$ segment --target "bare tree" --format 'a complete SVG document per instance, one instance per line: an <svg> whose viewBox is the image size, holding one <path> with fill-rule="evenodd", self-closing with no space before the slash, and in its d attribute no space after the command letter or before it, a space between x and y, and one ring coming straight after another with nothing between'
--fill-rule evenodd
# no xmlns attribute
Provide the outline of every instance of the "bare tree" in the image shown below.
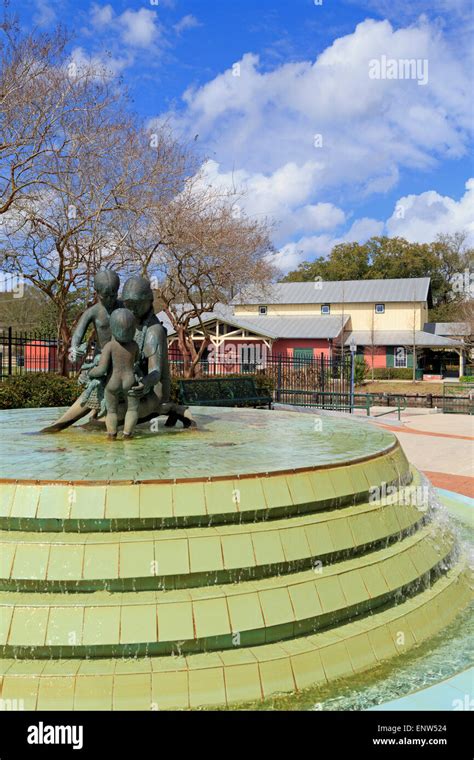
<svg viewBox="0 0 474 760"><path fill-rule="evenodd" d="M36 135L40 132L38 155L32 156L31 140L17 147L12 165L11 151L0 154L1 173L4 178L4 212L1 217L0 230L4 241L3 266L7 272L16 273L36 287L54 303L57 312L58 362L60 371L66 373L70 331L67 315L71 294L82 287L89 291L93 274L101 267L133 268L128 242L135 229L142 225L144 212L150 205L168 202L179 192L189 171L188 152L174 141L165 125L161 125L151 135L146 133L142 123L129 111L127 92L104 71L91 64L67 65L59 62L44 69L34 84L42 117L39 124L35 108L25 105L30 91L24 94L25 106L18 112L12 107L2 112L2 145L8 143L8 134ZM39 55L39 42L29 38L19 47L24 57ZM54 103L50 102L49 94L52 89L55 94ZM17 166L22 163L29 170L19 171ZM21 77L29 74L24 65ZM29 66L36 72L34 59Z"/></svg>
<svg viewBox="0 0 474 760"><path fill-rule="evenodd" d="M52 301L57 312L58 356L60 371L66 372L71 327L67 318L71 295L83 289L90 294L93 273L106 265L130 273L138 271L153 276L166 309L176 329L187 370L192 373L207 343L197 352L187 330L193 317L202 324L202 315L212 310L217 302L229 302L232 293L245 285L268 281L274 273L267 257L271 249L266 222L256 222L243 215L235 203L235 192L226 193L207 187L197 169L197 154L176 141L165 123L157 126L150 133L130 111L127 94L122 86L94 64L78 65L66 58L66 37L58 30L52 35L22 35L13 22L4 21L0 59L0 234L3 242L2 265L6 272L19 275Z"/></svg>
<svg viewBox="0 0 474 760"><path fill-rule="evenodd" d="M57 28L52 34L22 33L16 20L8 14L6 8L0 27L0 215L7 213L18 200L31 192L51 184L49 160L56 147L53 138L58 139L58 122L70 108L67 89L63 86L57 87L58 80L63 81L67 65L66 52L67 36L61 28Z"/></svg>
<svg viewBox="0 0 474 760"><path fill-rule="evenodd" d="M186 376L194 376L199 362L211 340L203 316L213 311L218 303L228 304L235 293L249 286L265 288L276 273L269 259L272 248L267 221L254 221L243 213L235 202L235 193L203 186L199 173L187 181L185 189L150 219L147 228L135 249L136 258L142 260L142 271L151 277L158 297L177 334L177 342L182 355ZM198 324L205 338L197 349L190 334L190 323Z"/></svg>

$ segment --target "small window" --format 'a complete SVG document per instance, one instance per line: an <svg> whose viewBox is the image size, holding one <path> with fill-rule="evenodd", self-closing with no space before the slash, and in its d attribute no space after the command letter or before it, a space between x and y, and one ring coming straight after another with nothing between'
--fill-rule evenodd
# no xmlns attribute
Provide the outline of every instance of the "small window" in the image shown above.
<svg viewBox="0 0 474 760"><path fill-rule="evenodd" d="M329 304L325 304L321 306L321 314L330 314L330 306Z"/></svg>
<svg viewBox="0 0 474 760"><path fill-rule="evenodd" d="M407 368L407 350L403 347L395 347L394 350L394 366L397 368Z"/></svg>
<svg viewBox="0 0 474 760"><path fill-rule="evenodd" d="M377 303L379 304L375 304L375 313L379 314L383 314L385 311L385 304L381 303Z"/></svg>
<svg viewBox="0 0 474 760"><path fill-rule="evenodd" d="M262 306L264 305L260 306L259 307L259 314L262 315L266 315L267 313L267 306Z"/></svg>

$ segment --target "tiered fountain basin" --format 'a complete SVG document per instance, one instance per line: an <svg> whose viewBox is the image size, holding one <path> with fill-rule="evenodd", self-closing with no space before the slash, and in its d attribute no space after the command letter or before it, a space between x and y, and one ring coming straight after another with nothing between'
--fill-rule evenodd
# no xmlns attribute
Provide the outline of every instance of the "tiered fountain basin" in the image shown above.
<svg viewBox="0 0 474 760"><path fill-rule="evenodd" d="M360 422L287 412L196 408L197 431L142 426L132 441L106 442L103 432L77 427L52 437L33 432L57 418L57 410L18 410L0 413L0 636L2 700L21 701L25 709L166 709L226 705L257 700L345 678L402 654L442 630L471 599L467 564L448 525L440 521L425 500L421 476L409 464L394 435ZM388 486L397 487L392 497L385 494ZM382 499L373 498L378 486Z"/></svg>

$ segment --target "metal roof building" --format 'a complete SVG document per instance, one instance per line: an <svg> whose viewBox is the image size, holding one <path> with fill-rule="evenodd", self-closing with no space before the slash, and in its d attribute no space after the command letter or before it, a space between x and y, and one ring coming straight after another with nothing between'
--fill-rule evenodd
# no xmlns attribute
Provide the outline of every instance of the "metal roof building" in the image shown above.
<svg viewBox="0 0 474 760"><path fill-rule="evenodd" d="M190 336L196 346L204 340L215 358L227 348L242 358L249 347L263 346L269 356L285 356L296 360L337 355L342 347L354 343L369 365L376 368L391 367L398 370L407 367L432 368L431 375L439 375L438 367L458 360L460 377L463 373L466 344L462 337L468 335L468 327L463 323L427 323L428 307L431 302L430 277L417 278L329 282L278 283L258 290L254 295L248 291L228 304L218 304L212 312L203 314L200 320L193 318L189 324ZM166 326L175 357L179 359L176 334L165 312L160 312L159 317ZM182 312L189 312L189 307L182 305Z"/></svg>
<svg viewBox="0 0 474 760"><path fill-rule="evenodd" d="M304 339L335 339L340 335L341 331L347 324L350 318L349 314L333 316L257 316L253 317L234 316L232 307L220 307L214 311L202 316L202 322L208 325L217 320L225 323L238 329L242 329L274 340L291 338ZM174 334L174 330L167 316L163 311L158 316L167 328L169 336ZM200 324L196 318L190 321L190 328L195 328Z"/></svg>
<svg viewBox="0 0 474 760"><path fill-rule="evenodd" d="M373 334L369 331L352 331L345 341L346 346L353 340L357 346L411 346L414 344L418 347L450 347L454 348L462 346L462 342L445 337L419 330L414 331L406 330L395 330L391 331L375 331Z"/></svg>
<svg viewBox="0 0 474 760"><path fill-rule="evenodd" d="M470 327L468 323L464 322L448 322L444 323L438 322L424 324L424 331L439 336L468 336L470 333Z"/></svg>
<svg viewBox="0 0 474 760"><path fill-rule="evenodd" d="M233 300L233 304L273 304L355 303L382 302L431 302L430 281L429 277L418 278L330 281L279 283L257 291L249 289L242 293Z"/></svg>

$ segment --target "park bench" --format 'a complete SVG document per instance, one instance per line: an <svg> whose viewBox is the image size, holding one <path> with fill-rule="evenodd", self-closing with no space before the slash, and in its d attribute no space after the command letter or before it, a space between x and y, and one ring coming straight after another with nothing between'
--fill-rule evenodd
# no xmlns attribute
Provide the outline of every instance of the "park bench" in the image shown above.
<svg viewBox="0 0 474 760"><path fill-rule="evenodd" d="M184 379L179 380L180 403L191 406L240 406L249 405L255 408L264 405L270 409L272 404L272 397L267 393L257 390L254 378L227 378L217 377L211 378L190 380Z"/></svg>

